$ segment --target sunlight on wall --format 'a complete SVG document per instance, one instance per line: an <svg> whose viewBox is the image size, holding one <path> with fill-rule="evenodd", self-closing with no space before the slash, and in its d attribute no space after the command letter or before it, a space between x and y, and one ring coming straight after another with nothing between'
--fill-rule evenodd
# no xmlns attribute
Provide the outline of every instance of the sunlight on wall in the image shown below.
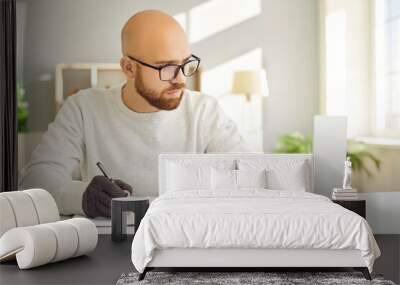
<svg viewBox="0 0 400 285"><path fill-rule="evenodd" d="M224 95L222 94L230 93L232 86L233 73L235 70L256 69L260 69L262 66L262 48L257 48L253 50L224 63L203 72L201 78L201 88L202 92L215 96Z"/></svg>
<svg viewBox="0 0 400 285"><path fill-rule="evenodd" d="M373 81L372 64L371 28L372 2L361 0L344 1L332 0L321 0L320 13L321 26L320 33L320 42L321 100L321 111L326 115L344 115L348 118L347 133L349 138L372 135L373 111L375 107L372 101Z"/></svg>
<svg viewBox="0 0 400 285"><path fill-rule="evenodd" d="M183 12L173 16L176 21L181 25L183 29L187 32L187 17L185 12Z"/></svg>
<svg viewBox="0 0 400 285"><path fill-rule="evenodd" d="M227 29L261 13L261 0L247 0L244 6L242 0L232 0L228 1L224 0L210 0L193 8L189 11L188 24L189 39L191 43L194 43L204 39L212 35Z"/></svg>
<svg viewBox="0 0 400 285"><path fill-rule="evenodd" d="M217 33L221 32L242 22L260 14L261 12L261 0L247 0L245 6L241 0L230 0L229 3L225 0L211 0L196 6L188 11L174 15L175 18L187 33L190 43L195 43ZM262 48L257 48L249 52L231 60L203 72L201 76L202 85L201 90L214 96L229 93L231 89L233 71L243 69L258 69L262 67Z"/></svg>
<svg viewBox="0 0 400 285"><path fill-rule="evenodd" d="M217 97L219 102L220 106L228 116L232 118L245 138L251 150L261 152L263 151L262 112L263 101L261 96L257 96L248 102L244 96L231 94L233 75L236 70L258 69L262 68L262 48L256 47L254 49L206 70L201 73L201 83L200 90L204 93ZM223 36L224 31L260 14L261 14L261 0L247 0L244 6L242 0L210 0L196 6L190 10L176 15L174 17L184 29L188 37L191 44L204 40L219 33Z"/></svg>
<svg viewBox="0 0 400 285"><path fill-rule="evenodd" d="M376 73L375 71L376 81L376 90L377 94L386 92L385 91L384 77L385 69L385 58L384 45L385 41L384 24L384 6L378 0L375 4L375 47L375 65ZM384 107L384 103L383 96L376 96L377 112L376 116L376 120L377 128L380 129L384 128L384 116L382 115Z"/></svg>
<svg viewBox="0 0 400 285"><path fill-rule="evenodd" d="M375 51L375 74L376 78L375 95L375 101L377 105L376 112L376 130L378 134L384 134L397 133L399 136L400 122L400 53L399 49L400 45L400 4L394 4L398 2L375 1L375 17L374 21L375 25L374 30L375 41L374 45Z"/></svg>
<svg viewBox="0 0 400 285"><path fill-rule="evenodd" d="M341 10L325 17L326 54L326 111L327 115L347 115L346 92L346 16L345 11Z"/></svg>

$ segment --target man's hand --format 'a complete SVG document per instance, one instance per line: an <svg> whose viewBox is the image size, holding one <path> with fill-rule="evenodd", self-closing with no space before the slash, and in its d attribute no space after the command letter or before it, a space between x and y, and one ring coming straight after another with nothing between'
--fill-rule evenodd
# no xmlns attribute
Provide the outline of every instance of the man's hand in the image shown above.
<svg viewBox="0 0 400 285"><path fill-rule="evenodd" d="M113 182L119 186L117 187L119 187L126 192L129 192L130 195L132 195L132 192L133 190L131 186L123 181L119 179L113 179Z"/></svg>
<svg viewBox="0 0 400 285"><path fill-rule="evenodd" d="M90 218L94 218L100 216L107 217L111 217L111 199L118 197L125 197L128 195L127 191L132 194L132 187L124 182L118 179L111 181L104 176L99 175L94 177L88 186L83 195L82 200L82 207L85 214Z"/></svg>

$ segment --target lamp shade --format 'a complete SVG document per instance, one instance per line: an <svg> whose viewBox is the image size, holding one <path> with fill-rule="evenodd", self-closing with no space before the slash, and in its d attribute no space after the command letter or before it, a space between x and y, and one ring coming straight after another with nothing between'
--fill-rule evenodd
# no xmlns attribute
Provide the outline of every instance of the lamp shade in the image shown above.
<svg viewBox="0 0 400 285"><path fill-rule="evenodd" d="M269 95L269 92L267 80L266 73L264 69L260 69L256 70L241 70L235 72L233 78L232 93L241 94L257 94L262 95L266 97Z"/></svg>

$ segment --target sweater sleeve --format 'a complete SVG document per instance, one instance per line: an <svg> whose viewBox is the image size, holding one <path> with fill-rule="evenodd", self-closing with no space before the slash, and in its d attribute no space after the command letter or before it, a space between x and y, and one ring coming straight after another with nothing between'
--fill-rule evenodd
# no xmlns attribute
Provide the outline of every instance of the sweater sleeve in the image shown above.
<svg viewBox="0 0 400 285"><path fill-rule="evenodd" d="M78 214L83 214L82 205L82 195L86 188L88 183L80 181L80 163L82 159L84 150L83 129L83 118L81 110L74 97L67 99L58 113L54 121L49 126L47 131L43 136L41 141L32 154L30 161L21 171L19 186L21 189L34 188L42 188L50 192L54 198L61 214L65 215Z"/></svg>
<svg viewBox="0 0 400 285"><path fill-rule="evenodd" d="M239 131L235 123L232 119L228 117L219 105L215 98L210 98L210 104L208 110L203 118L203 125L205 133L207 144L205 153L216 152L250 152L250 148L240 132Z"/></svg>

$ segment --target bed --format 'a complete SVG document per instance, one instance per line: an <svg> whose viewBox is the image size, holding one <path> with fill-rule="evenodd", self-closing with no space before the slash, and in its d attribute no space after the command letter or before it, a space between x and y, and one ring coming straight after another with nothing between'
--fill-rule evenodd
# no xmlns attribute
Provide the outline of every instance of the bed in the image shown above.
<svg viewBox="0 0 400 285"><path fill-rule="evenodd" d="M316 194L313 188L314 174L314 162L311 154L244 154L160 154L159 159L159 197L154 200L139 226L132 243L132 262L140 274L139 280L143 279L148 271L155 268L212 267L236 268L242 272L245 268L296 267L350 267L362 271L366 279L370 279L374 261L379 256L380 252L369 226L364 218L334 203L326 197Z"/></svg>

